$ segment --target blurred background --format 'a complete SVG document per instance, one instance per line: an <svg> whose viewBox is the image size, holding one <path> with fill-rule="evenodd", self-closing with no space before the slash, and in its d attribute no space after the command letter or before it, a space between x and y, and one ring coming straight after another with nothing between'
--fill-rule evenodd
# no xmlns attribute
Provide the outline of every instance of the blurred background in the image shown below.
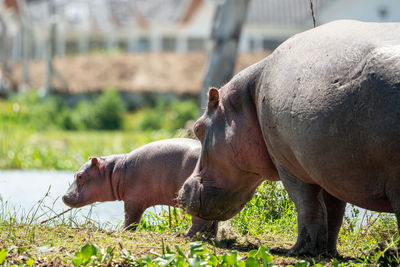
<svg viewBox="0 0 400 267"><path fill-rule="evenodd" d="M337 19L356 19L364 21L389 22L400 21L400 0L148 0L0 0L0 200L21 203L28 198L27 207L45 195L50 184L54 198L60 206L52 211L48 216L63 208L58 198L73 180L73 174L89 157L128 152L154 140L176 137L193 137L191 130L193 123L201 113L207 89L211 86L220 86L240 70L264 58L285 40L295 34L313 28L312 9L317 26ZM39 170L61 170L65 172L52 172Z"/></svg>
<svg viewBox="0 0 400 267"><path fill-rule="evenodd" d="M22 0L0 0L0 62L1 66L0 83L2 95L7 95L11 92L22 92L32 89L43 88L61 93L72 94L97 91L113 86L120 91L172 93L194 96L199 94L205 70L204 66L215 13L218 5L225 1L210 0ZM240 37L238 51L241 55L237 69L241 69L261 59L286 39L297 33L311 28L313 24L309 0L249 0L246 9L246 17ZM396 0L313 0L313 5L318 25L342 18L381 22L400 21L400 2ZM53 57L54 72L49 73L46 61Z"/></svg>

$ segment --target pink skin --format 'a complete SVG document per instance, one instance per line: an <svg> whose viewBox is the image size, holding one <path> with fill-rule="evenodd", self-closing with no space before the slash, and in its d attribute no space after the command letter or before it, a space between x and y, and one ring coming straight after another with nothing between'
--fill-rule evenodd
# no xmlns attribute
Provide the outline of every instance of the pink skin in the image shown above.
<svg viewBox="0 0 400 267"><path fill-rule="evenodd" d="M63 197L64 204L76 208L96 202L113 201L124 201L125 215L124 229L129 230L134 230L138 224L143 213L147 208L156 205L178 206L176 198L179 189L193 170L199 157L201 147L198 141L180 138L159 141L148 144L128 154L114 155L98 158L90 158L76 173L74 182ZM219 224L215 221L207 221L193 216L191 228L186 235L190 237L199 232L205 232L215 235Z"/></svg>
<svg viewBox="0 0 400 267"><path fill-rule="evenodd" d="M306 255L337 254L336 243L346 204L348 202L370 210L395 213L400 231L400 40L400 23L367 23L343 20L329 23L294 36L277 48L270 56L242 71L219 90L210 89L208 106L204 114L195 124L195 132L202 144L202 150L198 164L179 192L179 202L191 214L210 220L225 220L235 215L252 196L256 187L263 179L280 179L296 207L298 219L298 240L288 253L294 255Z"/></svg>
<svg viewBox="0 0 400 267"><path fill-rule="evenodd" d="M246 79L250 79L247 76L260 74L261 64L259 63L236 75L234 79L219 90L212 87L209 91L209 101L205 113L196 122L193 129L203 146L200 160L193 173L185 183L179 194L179 202L190 214L204 218L215 220L227 220L240 211L246 202L250 200L258 185L264 180L277 181L279 177L276 169L269 156L257 118L255 106L250 104L254 101L254 93L247 90L242 90L246 85L240 84Z"/></svg>

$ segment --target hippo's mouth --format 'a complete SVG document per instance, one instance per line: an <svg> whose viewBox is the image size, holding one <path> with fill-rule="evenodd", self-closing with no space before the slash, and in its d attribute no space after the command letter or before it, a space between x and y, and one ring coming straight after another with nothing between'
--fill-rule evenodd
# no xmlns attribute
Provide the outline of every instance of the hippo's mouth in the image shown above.
<svg viewBox="0 0 400 267"><path fill-rule="evenodd" d="M197 178L189 178L184 184L178 193L178 205L188 213L194 216L199 216L199 214L201 207L201 200L200 198L203 185L198 181L201 181Z"/></svg>
<svg viewBox="0 0 400 267"><path fill-rule="evenodd" d="M245 195L225 189L206 185L200 182L201 180L199 176L195 176L188 179L182 187L178 195L178 201L181 207L188 213L206 220L215 220L222 221L230 219L240 211L249 199L248 197L244 197Z"/></svg>

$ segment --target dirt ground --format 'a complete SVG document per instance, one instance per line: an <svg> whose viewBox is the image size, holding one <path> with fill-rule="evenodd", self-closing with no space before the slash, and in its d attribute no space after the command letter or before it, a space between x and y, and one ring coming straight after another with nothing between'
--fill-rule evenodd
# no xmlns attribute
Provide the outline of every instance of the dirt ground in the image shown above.
<svg viewBox="0 0 400 267"><path fill-rule="evenodd" d="M104 53L102 54L94 54L70 56L55 59L55 67L57 72L61 74L62 78L56 76L53 81L54 87L59 91L66 92L65 80L70 93L86 92L102 90L108 87L113 86L121 90L127 91L144 92L172 92L180 94L198 94L200 90L205 71L206 53L189 53L185 54L169 53L141 53L133 54L111 53ZM30 63L30 86L33 88L39 88L44 85L45 77L45 62L40 61ZM264 58L269 52L261 52L263 53L244 54L240 55L236 67L236 72ZM22 74L20 65L15 65L13 72L13 79L20 82Z"/></svg>

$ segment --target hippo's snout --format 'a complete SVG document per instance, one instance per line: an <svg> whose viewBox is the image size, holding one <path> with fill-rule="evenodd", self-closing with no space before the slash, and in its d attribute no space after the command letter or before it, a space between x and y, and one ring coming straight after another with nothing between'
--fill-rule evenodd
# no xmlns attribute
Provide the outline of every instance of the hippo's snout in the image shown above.
<svg viewBox="0 0 400 267"><path fill-rule="evenodd" d="M188 213L192 215L197 216L199 212L200 208L200 199L201 185L198 179L193 178L189 178L184 184L178 193L178 202L181 207Z"/></svg>
<svg viewBox="0 0 400 267"><path fill-rule="evenodd" d="M239 212L247 201L251 198L252 194L242 194L227 189L214 187L201 183L201 177L197 176L193 176L185 182L178 194L178 202L183 209L188 213L206 220L216 220L223 221L231 218Z"/></svg>

